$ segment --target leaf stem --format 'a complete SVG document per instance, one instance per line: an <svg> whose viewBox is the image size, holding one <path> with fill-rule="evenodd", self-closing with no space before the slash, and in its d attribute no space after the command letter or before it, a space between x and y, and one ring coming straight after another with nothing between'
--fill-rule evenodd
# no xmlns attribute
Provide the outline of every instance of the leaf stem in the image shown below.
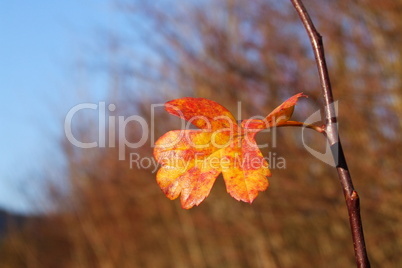
<svg viewBox="0 0 402 268"><path fill-rule="evenodd" d="M320 127L320 126L313 125L309 124L306 124L302 122L294 121L287 121L282 123L281 123L276 126L277 127L293 126L296 127L303 127L312 129L320 133L326 134L325 133L325 126Z"/></svg>
<svg viewBox="0 0 402 268"><path fill-rule="evenodd" d="M332 91L327 67L325 59L324 49L321 35L317 31L304 5L301 0L290 0L295 8L308 34L314 53L321 83L322 92L324 99L324 104L323 108L326 120L325 133L328 141L331 146L332 153L336 163L336 167L345 198L348 211L350 224L354 246L355 256L357 267L362 268L369 268L370 266L365 244L363 229L360 213L360 206L358 194L354 188L343 151L339 137L337 123L337 117L335 111Z"/></svg>

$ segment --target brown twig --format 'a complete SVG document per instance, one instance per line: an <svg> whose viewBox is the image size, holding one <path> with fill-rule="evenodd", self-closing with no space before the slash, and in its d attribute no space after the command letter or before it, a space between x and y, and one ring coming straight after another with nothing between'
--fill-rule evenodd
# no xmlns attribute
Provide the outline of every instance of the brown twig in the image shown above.
<svg viewBox="0 0 402 268"><path fill-rule="evenodd" d="M370 265L366 249L360 212L360 205L358 195L353 186L352 180L349 172L338 134L337 119L333 102L333 98L330 80L324 54L324 49L321 36L317 31L308 13L301 0L291 0L292 3L300 17L310 39L316 60L318 70L324 99L324 110L326 122L325 131L326 136L331 148L333 157L335 161L339 179L342 186L349 215L349 220L351 228L357 267L362 268L368 268Z"/></svg>

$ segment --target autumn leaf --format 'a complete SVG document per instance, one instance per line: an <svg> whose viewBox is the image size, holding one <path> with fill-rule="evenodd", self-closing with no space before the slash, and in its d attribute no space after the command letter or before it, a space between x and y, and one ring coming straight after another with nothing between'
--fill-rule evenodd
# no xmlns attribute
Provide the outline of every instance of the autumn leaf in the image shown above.
<svg viewBox="0 0 402 268"><path fill-rule="evenodd" d="M186 129L169 131L156 141L154 152L154 158L162 165L157 174L157 182L167 197L173 200L180 196L182 207L188 209L201 203L209 194L217 176L222 172L227 191L235 199L245 202L252 203L257 196L259 192L266 190L268 186L267 176L271 176L267 161L263 156L255 140L255 134L264 129L288 124L298 99L304 95L299 93L290 98L275 109L265 119L247 119L238 124L233 115L224 107L214 101L202 98L195 98L187 97L170 101L165 104L166 111L185 120L200 129Z"/></svg>

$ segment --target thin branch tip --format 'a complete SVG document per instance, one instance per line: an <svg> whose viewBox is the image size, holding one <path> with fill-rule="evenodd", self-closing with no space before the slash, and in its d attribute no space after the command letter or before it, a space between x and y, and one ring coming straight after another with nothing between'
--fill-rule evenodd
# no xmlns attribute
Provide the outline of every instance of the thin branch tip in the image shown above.
<svg viewBox="0 0 402 268"><path fill-rule="evenodd" d="M364 238L363 227L360 214L360 206L359 197L353 186L352 180L350 174L347 169L346 159L343 152L338 133L337 123L335 124L337 116L333 104L333 95L328 70L325 59L322 37L316 29L302 1L303 0L290 0L299 16L305 28L311 43L313 51L315 56L318 72L320 78L322 93L324 100L323 110L325 114L327 125L321 128L328 141L332 145L336 145L338 150L331 150L335 159L342 159L342 165L337 166L338 177L343 189L345 199L348 212L354 247L356 264L358 268L370 268L370 263L368 257Z"/></svg>

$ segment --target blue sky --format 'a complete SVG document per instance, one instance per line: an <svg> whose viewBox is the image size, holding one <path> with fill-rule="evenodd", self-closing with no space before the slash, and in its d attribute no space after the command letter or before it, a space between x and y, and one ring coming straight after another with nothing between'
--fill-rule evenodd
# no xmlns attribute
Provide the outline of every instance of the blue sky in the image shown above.
<svg viewBox="0 0 402 268"><path fill-rule="evenodd" d="M40 1L5 0L0 2L0 94L1 106L0 121L1 125L0 142L0 207L15 211L24 212L30 211L34 202L26 196L37 197L41 195L41 178L44 172L57 172L57 139L61 133L61 119L66 112L75 102L69 98L69 93L76 83L72 69L73 63L85 54L85 47L96 39L96 31L104 27L109 28L115 26L115 12L108 1L92 0L81 0L59 1L44 0Z"/></svg>

